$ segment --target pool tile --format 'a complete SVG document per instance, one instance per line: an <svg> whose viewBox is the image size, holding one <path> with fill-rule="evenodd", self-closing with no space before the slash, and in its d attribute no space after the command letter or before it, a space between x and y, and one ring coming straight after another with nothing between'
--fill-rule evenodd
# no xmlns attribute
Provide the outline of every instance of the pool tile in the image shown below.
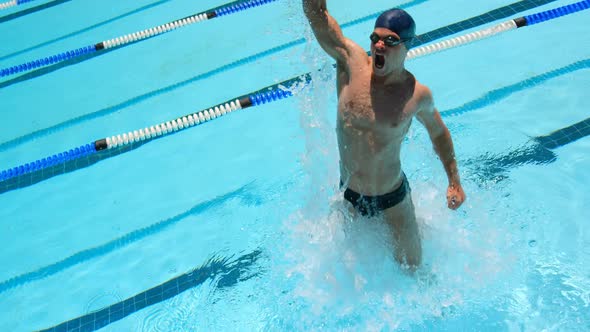
<svg viewBox="0 0 590 332"><path fill-rule="evenodd" d="M146 299L147 301L147 305L149 306L160 302L163 301L163 297L162 293L158 293Z"/></svg>
<svg viewBox="0 0 590 332"><path fill-rule="evenodd" d="M177 288L173 288L175 289L168 289L163 291L162 296L163 300L169 299L179 294L179 292Z"/></svg>
<svg viewBox="0 0 590 332"><path fill-rule="evenodd" d="M64 323L63 323L59 325L54 327L53 330L56 332L66 332L67 330L67 322L66 322Z"/></svg>
<svg viewBox="0 0 590 332"><path fill-rule="evenodd" d="M67 330L69 331L75 328L79 328L80 326L81 321L80 318L76 318L67 322Z"/></svg>
<svg viewBox="0 0 590 332"><path fill-rule="evenodd" d="M122 311L124 306L124 302L119 302L114 304L109 307L110 312Z"/></svg>
<svg viewBox="0 0 590 332"><path fill-rule="evenodd" d="M95 321L95 313L93 312L88 314L87 314L81 317L80 320L80 324L83 325L87 324L92 323Z"/></svg>
<svg viewBox="0 0 590 332"><path fill-rule="evenodd" d="M148 306L147 302L145 298L141 299L140 299L135 302L135 311L138 311Z"/></svg>
<svg viewBox="0 0 590 332"><path fill-rule="evenodd" d="M91 332L95 330L94 320L93 322L85 324L83 324L80 328L80 332Z"/></svg>
<svg viewBox="0 0 590 332"><path fill-rule="evenodd" d="M173 290L177 291L178 287L178 280L176 279L174 279L167 282L162 285L162 291L163 293L167 291Z"/></svg>
<svg viewBox="0 0 590 332"><path fill-rule="evenodd" d="M95 328L97 329L107 325L110 323L109 313L109 309L105 308L95 313Z"/></svg>
<svg viewBox="0 0 590 332"><path fill-rule="evenodd" d="M178 288L179 293L183 292L184 291L194 287L194 283L191 283L188 279L187 281L183 283L179 283Z"/></svg>
<svg viewBox="0 0 590 332"><path fill-rule="evenodd" d="M110 321L111 323L119 320L127 316L127 315L124 314L123 308L122 308L119 310L110 312Z"/></svg>
<svg viewBox="0 0 590 332"><path fill-rule="evenodd" d="M129 298L123 302L123 311L125 315L128 315L135 312L136 311L135 306L135 302L134 298Z"/></svg>
<svg viewBox="0 0 590 332"><path fill-rule="evenodd" d="M145 294L146 299L148 299L155 296L160 295L161 295L162 291L162 286L158 286L153 288L152 288L148 290Z"/></svg>
<svg viewBox="0 0 590 332"><path fill-rule="evenodd" d="M108 325L109 324L108 320L102 320L100 321L95 321L95 325L94 326L95 330L97 330Z"/></svg>

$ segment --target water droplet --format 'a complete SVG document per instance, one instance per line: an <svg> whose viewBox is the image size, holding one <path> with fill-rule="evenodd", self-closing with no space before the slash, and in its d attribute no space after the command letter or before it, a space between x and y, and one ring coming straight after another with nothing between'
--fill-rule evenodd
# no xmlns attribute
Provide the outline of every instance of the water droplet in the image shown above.
<svg viewBox="0 0 590 332"><path fill-rule="evenodd" d="M537 245L537 241L535 240L530 240L528 244L529 244L529 247L535 247Z"/></svg>

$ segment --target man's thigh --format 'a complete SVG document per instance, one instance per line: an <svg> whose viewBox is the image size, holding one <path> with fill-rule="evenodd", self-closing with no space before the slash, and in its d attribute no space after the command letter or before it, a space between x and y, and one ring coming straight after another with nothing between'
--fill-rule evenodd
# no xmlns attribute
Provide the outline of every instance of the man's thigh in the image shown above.
<svg viewBox="0 0 590 332"><path fill-rule="evenodd" d="M384 211L384 217L386 222L391 226L396 247L396 252L400 255L399 259L403 258L409 262L411 260L413 265L418 265L421 260L421 244L419 230L415 215L415 210L409 193L399 204Z"/></svg>

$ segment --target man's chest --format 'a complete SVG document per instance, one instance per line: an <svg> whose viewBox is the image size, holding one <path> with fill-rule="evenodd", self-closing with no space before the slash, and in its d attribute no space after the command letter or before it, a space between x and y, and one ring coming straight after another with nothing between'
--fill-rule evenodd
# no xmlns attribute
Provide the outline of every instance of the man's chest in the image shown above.
<svg viewBox="0 0 590 332"><path fill-rule="evenodd" d="M343 125L349 127L371 128L373 129L398 127L408 121L414 112L414 106L411 99L405 98L400 98L399 94L393 93L371 91L371 87L357 86L350 86L340 92L338 104L338 116Z"/></svg>

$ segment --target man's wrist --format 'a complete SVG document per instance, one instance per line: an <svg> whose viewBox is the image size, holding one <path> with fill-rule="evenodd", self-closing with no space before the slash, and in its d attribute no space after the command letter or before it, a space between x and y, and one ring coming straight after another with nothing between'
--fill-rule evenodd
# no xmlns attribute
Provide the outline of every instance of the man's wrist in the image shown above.
<svg viewBox="0 0 590 332"><path fill-rule="evenodd" d="M452 172L448 179L449 187L456 187L461 186L460 178L458 172L456 171L454 172Z"/></svg>

